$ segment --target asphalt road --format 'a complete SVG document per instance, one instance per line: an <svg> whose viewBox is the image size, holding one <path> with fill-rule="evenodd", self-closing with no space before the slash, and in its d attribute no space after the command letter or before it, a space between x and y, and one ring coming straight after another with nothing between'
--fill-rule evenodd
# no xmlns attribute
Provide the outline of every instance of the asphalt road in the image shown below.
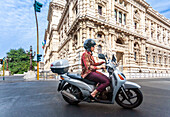
<svg viewBox="0 0 170 117"><path fill-rule="evenodd" d="M0 117L170 117L170 79L162 79L134 80L130 80L137 83L141 85L144 98L143 102L138 108L130 110L124 109L115 103L114 105L108 104L87 103L85 102L80 103L78 106L73 106L66 103L63 99L60 93L57 92L58 81L25 81L20 77L11 77L6 79L6 81L0 81Z"/></svg>

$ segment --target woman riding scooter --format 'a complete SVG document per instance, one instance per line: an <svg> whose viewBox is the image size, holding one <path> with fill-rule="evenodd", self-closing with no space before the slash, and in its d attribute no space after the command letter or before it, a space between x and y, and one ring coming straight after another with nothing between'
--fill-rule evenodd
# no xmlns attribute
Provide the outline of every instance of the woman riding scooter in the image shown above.
<svg viewBox="0 0 170 117"><path fill-rule="evenodd" d="M108 78L108 77L101 73L95 70L101 69L105 69L105 66L101 64L105 63L104 61L102 62L96 63L92 55L92 53L94 50L96 44L94 40L92 39L87 39L86 41L85 39L84 45L85 51L82 55L81 61L82 71L81 75L82 77L83 78L93 81L97 83L99 83L99 84L98 88L94 90L91 94L90 98L96 100L96 98L95 97L98 92L102 92L110 83L109 79Z"/></svg>

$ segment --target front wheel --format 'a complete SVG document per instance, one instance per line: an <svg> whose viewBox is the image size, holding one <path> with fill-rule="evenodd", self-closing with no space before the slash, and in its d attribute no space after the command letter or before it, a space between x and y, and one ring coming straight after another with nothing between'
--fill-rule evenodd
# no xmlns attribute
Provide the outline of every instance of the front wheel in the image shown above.
<svg viewBox="0 0 170 117"><path fill-rule="evenodd" d="M143 100L143 96L141 92L138 88L128 88L130 89L125 89L124 93L120 88L117 94L116 99L115 99L118 105L122 106L124 108L130 109L138 107L142 102Z"/></svg>

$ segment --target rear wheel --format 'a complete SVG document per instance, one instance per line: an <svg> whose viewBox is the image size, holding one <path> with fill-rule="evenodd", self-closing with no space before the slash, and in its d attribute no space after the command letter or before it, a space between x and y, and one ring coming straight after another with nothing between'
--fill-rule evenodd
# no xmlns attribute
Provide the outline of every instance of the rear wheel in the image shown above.
<svg viewBox="0 0 170 117"><path fill-rule="evenodd" d="M118 104L124 108L130 109L138 107L142 102L143 100L143 96L140 90L136 88L133 88L129 89L125 89L125 94L126 92L127 98L125 95L122 90L123 89L119 89L118 94L117 92L116 100L117 104Z"/></svg>
<svg viewBox="0 0 170 117"><path fill-rule="evenodd" d="M73 85L69 84L68 84L62 89L73 95L78 99L81 99L82 94L80 90L80 89ZM65 101L70 104L72 105L76 105L81 101L75 101L71 100L67 97L63 95L62 95Z"/></svg>

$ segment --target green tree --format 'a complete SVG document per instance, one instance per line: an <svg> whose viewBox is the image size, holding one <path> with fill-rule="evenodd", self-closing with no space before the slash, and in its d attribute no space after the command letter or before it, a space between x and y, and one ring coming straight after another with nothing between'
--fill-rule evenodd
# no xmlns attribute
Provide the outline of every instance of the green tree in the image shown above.
<svg viewBox="0 0 170 117"><path fill-rule="evenodd" d="M12 58L10 59L9 60L9 70L10 70L12 74L23 74L23 73L28 71L30 66L30 60L23 48L19 48L18 50L14 49L11 49L10 52L7 53L8 58ZM35 61L31 62L33 63L33 70L35 65L36 67L36 63Z"/></svg>

